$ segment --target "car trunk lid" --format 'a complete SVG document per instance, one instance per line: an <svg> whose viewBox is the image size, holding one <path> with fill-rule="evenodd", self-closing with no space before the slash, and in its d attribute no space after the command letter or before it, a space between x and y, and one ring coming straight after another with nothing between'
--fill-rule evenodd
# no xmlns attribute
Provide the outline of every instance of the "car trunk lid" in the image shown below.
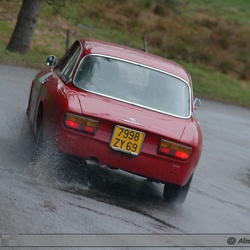
<svg viewBox="0 0 250 250"><path fill-rule="evenodd" d="M101 119L109 122L115 124L119 124L123 126L128 126L134 129L138 129L142 131L146 131L153 132L162 136L166 136L173 139L178 141L180 140L186 125L188 123L188 119L179 118L148 109L144 108L121 101L98 95L91 93L85 92L78 95L79 100L82 110L83 115L86 116L86 115L96 119Z"/></svg>

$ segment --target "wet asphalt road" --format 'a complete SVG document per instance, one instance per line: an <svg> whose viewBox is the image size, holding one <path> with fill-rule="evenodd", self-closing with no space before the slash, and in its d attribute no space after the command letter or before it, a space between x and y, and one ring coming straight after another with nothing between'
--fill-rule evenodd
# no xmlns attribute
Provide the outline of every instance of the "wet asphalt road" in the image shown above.
<svg viewBox="0 0 250 250"><path fill-rule="evenodd" d="M169 205L162 201L162 195L163 185L149 182L141 178L119 171L115 171L105 168L89 168L84 179L65 182L55 176L53 167L47 158L36 166L32 166L29 161L33 145L25 115L31 81L37 70L0 65L0 189L0 233L16 232L21 233L131 233L228 233L233 234L250 232L250 165L249 161L250 131L250 110L244 108L203 100L201 108L196 113L204 135L204 151L199 165L196 172L186 202L181 206Z"/></svg>

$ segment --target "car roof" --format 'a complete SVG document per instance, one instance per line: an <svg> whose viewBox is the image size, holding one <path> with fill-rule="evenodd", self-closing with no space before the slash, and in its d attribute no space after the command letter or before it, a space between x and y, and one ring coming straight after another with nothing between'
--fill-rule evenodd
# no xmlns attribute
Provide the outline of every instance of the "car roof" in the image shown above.
<svg viewBox="0 0 250 250"><path fill-rule="evenodd" d="M186 70L180 65L176 63L155 55L128 47L115 44L97 40L91 39L83 39L79 41L84 49L84 54L99 54L109 56L126 60L130 61L144 65L166 72L178 77L184 80L191 85L190 77Z"/></svg>

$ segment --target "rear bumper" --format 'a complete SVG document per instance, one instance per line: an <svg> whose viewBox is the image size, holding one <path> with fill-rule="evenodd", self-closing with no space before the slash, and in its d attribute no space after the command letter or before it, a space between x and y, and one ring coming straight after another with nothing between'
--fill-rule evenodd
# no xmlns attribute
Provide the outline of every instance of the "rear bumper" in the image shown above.
<svg viewBox="0 0 250 250"><path fill-rule="evenodd" d="M144 150L144 145L141 152L138 156L133 156L113 150L109 145L109 136L107 135L105 139L97 139L93 136L87 135L66 129L62 129L56 141L56 145L60 151L86 159L97 158L101 164L107 165L111 167L119 169L138 175L151 179L155 181L172 183L178 185L185 185L193 173L198 162L195 156L196 152L195 151L188 161L180 161L157 154L156 149L150 153L149 150Z"/></svg>

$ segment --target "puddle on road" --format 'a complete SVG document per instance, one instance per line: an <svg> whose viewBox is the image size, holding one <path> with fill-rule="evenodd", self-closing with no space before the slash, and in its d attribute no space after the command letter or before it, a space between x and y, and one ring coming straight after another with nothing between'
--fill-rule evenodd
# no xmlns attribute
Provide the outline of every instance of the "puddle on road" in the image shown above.
<svg viewBox="0 0 250 250"><path fill-rule="evenodd" d="M58 183L57 188L63 191L86 197L93 199L126 209L144 215L157 221L157 223L164 227L179 230L178 228L170 224L165 221L152 215L154 210L166 210L172 213L178 213L178 206L173 204L168 204L163 201L162 194L163 185L152 182L150 182L144 178L119 170L114 170L106 167L94 166L86 166L83 172L84 178L80 178L76 183L76 177L73 177L73 182L62 182Z"/></svg>

